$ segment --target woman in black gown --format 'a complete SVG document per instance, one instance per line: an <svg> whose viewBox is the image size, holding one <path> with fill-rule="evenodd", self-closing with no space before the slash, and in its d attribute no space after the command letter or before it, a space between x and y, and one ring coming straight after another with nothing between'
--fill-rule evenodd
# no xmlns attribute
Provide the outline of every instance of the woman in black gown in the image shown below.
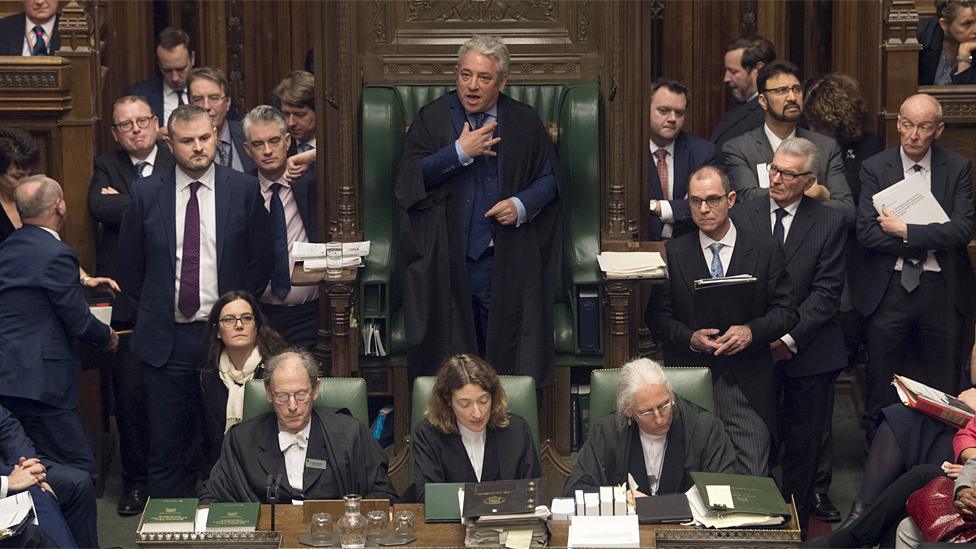
<svg viewBox="0 0 976 549"><path fill-rule="evenodd" d="M29 175L39 161L39 151L33 138L26 132L18 128L6 127L0 127L0 242L3 242L8 235L21 226L21 222L14 205L14 191L20 180Z"/></svg>
<svg viewBox="0 0 976 549"><path fill-rule="evenodd" d="M477 482L537 478L542 475L536 448L528 425L524 419L507 411L507 395L496 373L487 362L476 356L461 354L447 359L441 367L427 405L425 417L415 428L412 446L414 465L414 484L418 501L424 501L426 483L463 482Z"/></svg>

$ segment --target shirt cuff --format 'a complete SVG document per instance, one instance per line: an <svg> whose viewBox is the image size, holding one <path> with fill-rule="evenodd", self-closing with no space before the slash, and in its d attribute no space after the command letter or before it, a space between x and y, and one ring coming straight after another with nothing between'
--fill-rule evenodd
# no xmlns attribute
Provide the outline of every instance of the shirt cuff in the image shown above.
<svg viewBox="0 0 976 549"><path fill-rule="evenodd" d="M661 200L657 202L661 211L660 216L661 222L672 224L674 221L673 211L668 200Z"/></svg>
<svg viewBox="0 0 976 549"><path fill-rule="evenodd" d="M8 476L0 476L0 498L6 497L8 492Z"/></svg>
<svg viewBox="0 0 976 549"><path fill-rule="evenodd" d="M457 156L458 160L462 165L466 166L471 164L474 160L474 159L465 154L460 144L459 138L455 142L455 149Z"/></svg>
<svg viewBox="0 0 976 549"><path fill-rule="evenodd" d="M527 216L525 207L521 200L517 197L513 196L511 199L515 205L517 212L517 216L516 227L518 227L522 224L526 222L526 218Z"/></svg>
<svg viewBox="0 0 976 549"><path fill-rule="evenodd" d="M793 354L797 354L797 346L795 341L789 333L788 333L783 336L780 339L791 351Z"/></svg>

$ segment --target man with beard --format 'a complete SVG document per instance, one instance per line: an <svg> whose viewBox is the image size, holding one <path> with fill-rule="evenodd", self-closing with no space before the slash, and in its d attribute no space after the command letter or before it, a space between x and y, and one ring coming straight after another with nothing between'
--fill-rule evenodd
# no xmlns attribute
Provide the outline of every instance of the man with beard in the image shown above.
<svg viewBox="0 0 976 549"><path fill-rule="evenodd" d="M758 103L757 78L759 71L766 65L774 61L776 56L774 45L768 40L759 36L738 39L727 47L724 59L725 68L723 81L727 84L736 104L726 112L719 124L714 130L710 139L720 149L725 142L763 124L763 114Z"/></svg>
<svg viewBox="0 0 976 549"><path fill-rule="evenodd" d="M273 261L268 217L255 178L215 164L217 133L209 114L200 107L186 105L178 107L169 118L167 141L177 166L155 172L132 189L132 200L121 225L119 267L125 289L139 299L135 329L129 345L142 363L148 394L150 448L148 466L149 496L159 498L183 497L186 487L185 455L195 432L200 395L198 369L205 356L203 332L209 312L220 295L232 290L247 290L258 296L267 286Z"/></svg>
<svg viewBox="0 0 976 549"><path fill-rule="evenodd" d="M769 181L768 165L772 160L774 152L784 140L790 137L801 137L812 141L817 147L823 161L817 173L817 182L805 194L842 213L847 223L853 223L855 211L853 199L845 178L841 151L836 141L821 134L797 127L802 111L803 89L800 82L800 71L794 64L784 61L778 61L763 67L758 76L759 104L765 113L763 125L727 142L722 148L723 161L732 186L741 201L748 201L768 195Z"/></svg>

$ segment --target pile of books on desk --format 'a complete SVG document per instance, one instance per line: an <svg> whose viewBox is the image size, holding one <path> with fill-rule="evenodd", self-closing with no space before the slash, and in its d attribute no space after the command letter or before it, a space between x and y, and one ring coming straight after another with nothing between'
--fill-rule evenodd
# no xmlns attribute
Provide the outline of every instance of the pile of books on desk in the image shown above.
<svg viewBox="0 0 976 549"><path fill-rule="evenodd" d="M470 483L464 486L462 512L466 526L465 547L507 547L513 549L524 549L547 546L550 535L548 524L550 513L546 505L535 505L543 492L540 479Z"/></svg>

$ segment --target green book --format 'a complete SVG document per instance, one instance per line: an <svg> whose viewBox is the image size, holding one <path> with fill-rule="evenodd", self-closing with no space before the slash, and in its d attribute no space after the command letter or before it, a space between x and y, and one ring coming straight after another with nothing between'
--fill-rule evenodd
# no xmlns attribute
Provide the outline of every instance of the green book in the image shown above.
<svg viewBox="0 0 976 549"><path fill-rule="evenodd" d="M158 532L194 532L195 518L199 500L195 498L175 499L154 499L150 498L145 507L139 531L143 533Z"/></svg>
<svg viewBox="0 0 976 549"><path fill-rule="evenodd" d="M697 472L691 472L690 475L705 505L716 511L780 516L789 518L791 514L790 509L773 480L767 477L732 474ZM732 505L728 505L726 496L730 496Z"/></svg>
<svg viewBox="0 0 976 549"><path fill-rule="evenodd" d="M209 507L206 530L220 532L251 532L256 530L260 503L253 503L211 503Z"/></svg>
<svg viewBox="0 0 976 549"><path fill-rule="evenodd" d="M460 522L461 514L458 496L458 490L464 487L465 483L426 483L425 488L425 509L424 514L426 523L433 523Z"/></svg>

